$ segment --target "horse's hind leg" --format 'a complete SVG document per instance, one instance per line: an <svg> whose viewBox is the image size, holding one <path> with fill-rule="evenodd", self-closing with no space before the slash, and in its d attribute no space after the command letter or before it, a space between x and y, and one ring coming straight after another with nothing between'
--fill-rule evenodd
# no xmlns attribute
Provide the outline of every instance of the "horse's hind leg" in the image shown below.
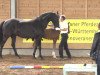
<svg viewBox="0 0 100 75"><path fill-rule="evenodd" d="M15 47L16 40L16 36L14 35L12 35L11 38L12 38L12 42L11 45L15 53L15 57L16 56L20 58L20 56L19 56Z"/></svg>
<svg viewBox="0 0 100 75"><path fill-rule="evenodd" d="M3 58L2 55L2 50L4 46L4 45L6 42L8 38L9 37L3 37L3 40L0 45L0 57Z"/></svg>
<svg viewBox="0 0 100 75"><path fill-rule="evenodd" d="M40 39L38 43L39 51L39 56L42 60L43 58L41 52L41 41Z"/></svg>

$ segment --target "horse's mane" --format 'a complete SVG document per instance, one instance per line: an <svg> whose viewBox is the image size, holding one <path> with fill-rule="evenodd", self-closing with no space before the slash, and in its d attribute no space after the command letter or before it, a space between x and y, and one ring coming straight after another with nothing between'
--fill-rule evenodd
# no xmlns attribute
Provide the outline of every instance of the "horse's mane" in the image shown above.
<svg viewBox="0 0 100 75"><path fill-rule="evenodd" d="M47 12L42 14L38 17L41 18L49 14L55 14L52 12Z"/></svg>
<svg viewBox="0 0 100 75"><path fill-rule="evenodd" d="M45 13L44 13L37 17L33 19L27 21L20 19L16 19L19 20L21 22L32 22L36 20L42 20L40 19L49 14L55 14L52 12L47 12Z"/></svg>

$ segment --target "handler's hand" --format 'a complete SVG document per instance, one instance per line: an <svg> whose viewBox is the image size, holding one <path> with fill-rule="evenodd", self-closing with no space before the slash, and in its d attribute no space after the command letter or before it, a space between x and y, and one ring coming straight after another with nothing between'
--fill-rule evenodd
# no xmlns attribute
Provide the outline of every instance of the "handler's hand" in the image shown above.
<svg viewBox="0 0 100 75"><path fill-rule="evenodd" d="M57 27L56 29L55 27L55 30L59 30L61 29Z"/></svg>

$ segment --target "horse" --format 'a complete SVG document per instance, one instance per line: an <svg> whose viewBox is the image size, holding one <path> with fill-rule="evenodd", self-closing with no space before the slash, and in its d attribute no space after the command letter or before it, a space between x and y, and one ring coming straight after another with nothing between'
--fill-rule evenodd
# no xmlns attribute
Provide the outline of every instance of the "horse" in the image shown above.
<svg viewBox="0 0 100 75"><path fill-rule="evenodd" d="M16 36L18 36L22 38L32 38L30 39L34 40L34 45L33 58L36 58L35 55L37 48L39 48L39 56L42 60L43 58L41 52L41 40L43 36L44 38L44 30L46 29L48 22L52 21L52 24L53 22L55 29L56 27L59 28L59 15L56 13L51 12L47 12L47 13L42 14L38 17L36 19L32 19L32 20L26 22L18 20L19 19L10 19L2 22L0 26L0 32L1 30L0 35L0 40L1 38L0 45L0 57L3 58L2 55L2 50L4 45L9 37L11 37L12 41L11 45L14 51L15 55L16 56L20 58L20 57L17 52L15 45L16 41Z"/></svg>

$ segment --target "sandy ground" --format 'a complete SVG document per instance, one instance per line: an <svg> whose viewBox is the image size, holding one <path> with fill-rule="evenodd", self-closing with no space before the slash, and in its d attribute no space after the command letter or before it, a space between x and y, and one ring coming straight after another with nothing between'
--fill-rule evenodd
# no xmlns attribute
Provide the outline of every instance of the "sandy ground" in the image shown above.
<svg viewBox="0 0 100 75"><path fill-rule="evenodd" d="M33 59L32 56L21 56L21 59L20 59L13 55L7 55L3 56L3 59L0 59L0 75L63 75L63 69L9 69L9 66L18 65L35 66L33 65L45 65L54 66L52 65L57 66L63 66L63 65L68 63L69 64L82 64L86 63L87 64L91 64L92 62L90 58L83 58L85 57L78 58L74 58L74 56L71 60L65 59L67 60L62 60L54 59L51 57L44 57L44 60L40 60L39 58L37 59Z"/></svg>

